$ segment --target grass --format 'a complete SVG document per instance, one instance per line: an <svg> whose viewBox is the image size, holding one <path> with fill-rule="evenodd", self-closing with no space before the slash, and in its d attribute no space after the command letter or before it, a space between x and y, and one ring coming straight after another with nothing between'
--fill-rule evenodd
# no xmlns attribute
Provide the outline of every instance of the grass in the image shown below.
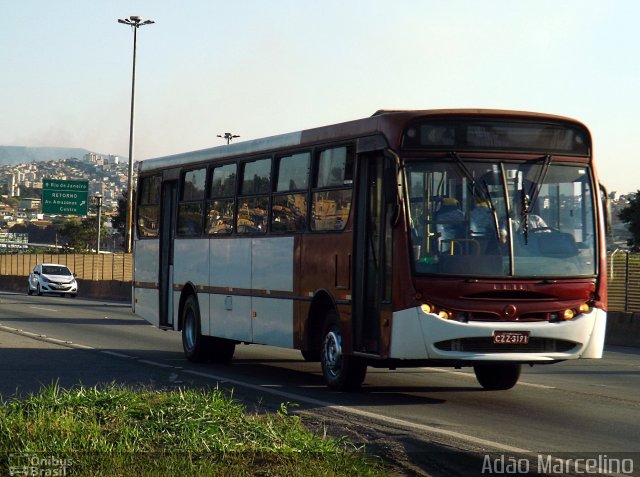
<svg viewBox="0 0 640 477"><path fill-rule="evenodd" d="M143 476L317 476L384 476L382 465L346 440L314 435L306 430L300 417L289 413L286 404L277 412L269 414L247 413L244 407L218 390L135 390L113 385L100 388L77 387L67 390L51 384L38 393L2 402L0 406L0 475L12 475ZM17 474L25 468L35 469L38 474Z"/></svg>

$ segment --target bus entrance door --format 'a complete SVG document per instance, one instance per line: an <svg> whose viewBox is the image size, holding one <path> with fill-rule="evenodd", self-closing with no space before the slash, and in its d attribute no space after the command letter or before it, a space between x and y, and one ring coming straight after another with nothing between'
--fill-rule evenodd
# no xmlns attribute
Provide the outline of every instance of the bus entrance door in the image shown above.
<svg viewBox="0 0 640 477"><path fill-rule="evenodd" d="M173 328L173 296L172 292L173 288L173 255L174 221L177 199L177 181L168 181L163 183L161 193L162 199L162 208L160 224L159 267L159 327L164 328Z"/></svg>
<svg viewBox="0 0 640 477"><path fill-rule="evenodd" d="M353 351L378 355L381 351L381 315L386 307L390 307L391 291L391 229L388 225L387 196L392 191L386 191L384 186L385 169L393 167L393 163L378 152L377 154L359 155L357 171L357 194L356 203L360 205L355 208L354 254L353 313Z"/></svg>

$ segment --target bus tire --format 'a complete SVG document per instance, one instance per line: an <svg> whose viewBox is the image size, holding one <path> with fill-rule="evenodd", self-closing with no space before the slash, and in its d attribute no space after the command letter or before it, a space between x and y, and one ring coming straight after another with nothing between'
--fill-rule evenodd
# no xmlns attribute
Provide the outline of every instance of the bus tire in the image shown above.
<svg viewBox="0 0 640 477"><path fill-rule="evenodd" d="M321 354L320 358L324 381L329 388L338 391L346 391L359 389L365 379L367 368L367 362L361 358L344 354L342 347L342 335L339 317L335 311L331 310L327 314L324 327Z"/></svg>
<svg viewBox="0 0 640 477"><path fill-rule="evenodd" d="M489 364L475 365L474 370L477 380L485 390L507 390L513 388L519 380L521 369L521 364L504 363L502 364Z"/></svg>
<svg viewBox="0 0 640 477"><path fill-rule="evenodd" d="M201 334L200 316L198 303L195 295L190 295L186 300L182 312L182 341L185 357L192 362L201 362L205 361L207 353L207 348L206 341Z"/></svg>

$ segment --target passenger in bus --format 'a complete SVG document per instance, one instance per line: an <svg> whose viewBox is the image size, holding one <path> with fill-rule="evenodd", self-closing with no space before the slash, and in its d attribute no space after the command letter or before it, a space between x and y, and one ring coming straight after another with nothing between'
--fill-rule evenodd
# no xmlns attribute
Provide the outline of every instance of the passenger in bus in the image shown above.
<svg viewBox="0 0 640 477"><path fill-rule="evenodd" d="M550 230L547 224L541 216L535 213L531 212L531 206L528 213L526 214L527 220L526 224L529 231L532 231L538 229L545 229L545 231ZM516 230L522 230L524 226L524 215L522 211L522 205L516 201L513 208L513 218L514 226Z"/></svg>
<svg viewBox="0 0 640 477"><path fill-rule="evenodd" d="M474 209L470 213L470 231L471 237L483 238L487 238L491 236L495 236L495 220L487 201L478 201Z"/></svg>
<svg viewBox="0 0 640 477"><path fill-rule="evenodd" d="M446 197L442 199L440 207L436 213L435 217L436 223L436 229L438 233L438 249L440 252L447 253L451 250L452 239L465 238L464 214L460 208L459 203L455 198Z"/></svg>

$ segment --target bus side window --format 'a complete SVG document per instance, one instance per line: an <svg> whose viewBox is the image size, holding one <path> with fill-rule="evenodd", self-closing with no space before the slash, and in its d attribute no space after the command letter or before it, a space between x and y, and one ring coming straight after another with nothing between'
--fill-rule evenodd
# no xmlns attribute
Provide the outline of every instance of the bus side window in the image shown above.
<svg viewBox="0 0 640 477"><path fill-rule="evenodd" d="M238 198L237 229L237 234L265 234L267 231L267 217L269 209L269 193L271 190L271 158L267 158L245 162L243 165L241 185L241 194Z"/></svg>
<svg viewBox="0 0 640 477"><path fill-rule="evenodd" d="M316 166L315 181L312 198L312 208L311 229L315 231L344 230L348 220L351 208L353 180L353 169L354 159L352 150L345 146L320 151Z"/></svg>
<svg viewBox="0 0 640 477"><path fill-rule="evenodd" d="M138 237L143 238L150 238L157 237L159 229L160 192L161 176L156 176L146 177L141 180L139 200L137 210L137 217L136 221Z"/></svg>
<svg viewBox="0 0 640 477"><path fill-rule="evenodd" d="M277 177L276 188L274 192L271 214L271 232L276 233L302 232L306 230L307 204L307 193L309 181L310 161L311 156L309 152L305 152L281 157L277 161Z"/></svg>
<svg viewBox="0 0 640 477"><path fill-rule="evenodd" d="M207 234L214 235L223 234L231 234L233 230L235 219L235 204L237 165L233 163L213 168L210 175L210 189L208 195L205 230Z"/></svg>
<svg viewBox="0 0 640 477"><path fill-rule="evenodd" d="M203 211L203 201L205 193L206 173L206 167L185 172L182 176L180 193L181 195L178 207L177 236L190 237L198 236L202 234Z"/></svg>

